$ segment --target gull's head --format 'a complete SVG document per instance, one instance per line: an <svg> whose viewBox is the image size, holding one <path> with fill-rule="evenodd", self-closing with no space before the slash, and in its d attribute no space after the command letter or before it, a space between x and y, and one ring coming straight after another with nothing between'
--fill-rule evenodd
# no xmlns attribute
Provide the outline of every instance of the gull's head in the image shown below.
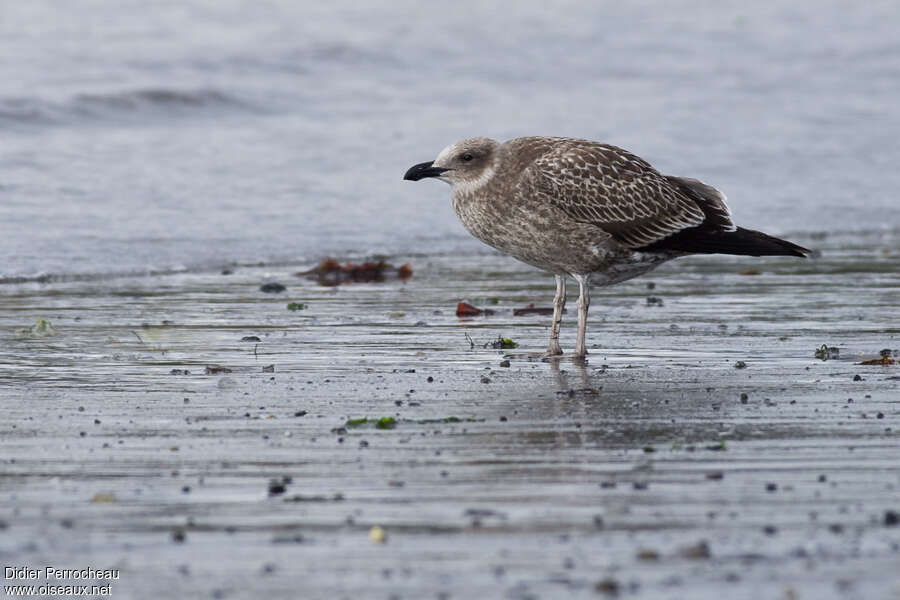
<svg viewBox="0 0 900 600"><path fill-rule="evenodd" d="M450 184L456 191L467 192L476 190L487 183L495 172L499 143L489 138L471 138L455 143L442 150L435 160L415 165L406 172L404 179L414 181L429 177L433 177Z"/></svg>

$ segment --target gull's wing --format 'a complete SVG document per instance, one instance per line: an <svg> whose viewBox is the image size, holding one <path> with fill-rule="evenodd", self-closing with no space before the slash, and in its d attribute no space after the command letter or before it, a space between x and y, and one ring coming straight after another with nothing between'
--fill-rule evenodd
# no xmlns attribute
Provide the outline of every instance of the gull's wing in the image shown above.
<svg viewBox="0 0 900 600"><path fill-rule="evenodd" d="M560 210L575 222L594 225L625 246L636 250L653 245L655 250L666 250L664 240L682 232L704 234L736 231L722 193L696 180L662 175L642 159L614 146L587 141L561 138L532 138L536 141L523 142L528 138L520 138L525 145L531 147L532 162L521 171L515 192L544 200ZM542 145L547 151L536 152Z"/></svg>

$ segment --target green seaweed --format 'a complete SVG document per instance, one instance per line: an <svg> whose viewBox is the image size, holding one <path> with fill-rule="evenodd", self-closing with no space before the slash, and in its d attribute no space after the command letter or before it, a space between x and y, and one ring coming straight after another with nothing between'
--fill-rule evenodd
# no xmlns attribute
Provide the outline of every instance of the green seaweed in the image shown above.
<svg viewBox="0 0 900 600"><path fill-rule="evenodd" d="M496 343L497 347L501 349L513 349L518 347L518 343L517 343L510 338L506 337L499 337Z"/></svg>
<svg viewBox="0 0 900 600"><path fill-rule="evenodd" d="M33 326L19 329L16 332L21 335L28 335L38 337L45 337L58 335L58 331L52 326L50 322L45 320L42 318L38 318Z"/></svg>
<svg viewBox="0 0 900 600"><path fill-rule="evenodd" d="M815 350L815 358L825 361L829 359L835 359L839 358L839 347L830 347L826 344L824 344Z"/></svg>
<svg viewBox="0 0 900 600"><path fill-rule="evenodd" d="M383 417L377 420L376 425L375 424L376 429L392 429L396 427L397 422L395 418L390 416L386 417Z"/></svg>
<svg viewBox="0 0 900 600"><path fill-rule="evenodd" d="M396 417L387 416L376 419L370 419L366 417L352 419L348 419L345 424L345 427L350 428L373 425L377 429L392 429L396 427L397 423Z"/></svg>
<svg viewBox="0 0 900 600"><path fill-rule="evenodd" d="M287 304L287 310L294 311L305 310L308 306L307 304L298 302L291 302Z"/></svg>

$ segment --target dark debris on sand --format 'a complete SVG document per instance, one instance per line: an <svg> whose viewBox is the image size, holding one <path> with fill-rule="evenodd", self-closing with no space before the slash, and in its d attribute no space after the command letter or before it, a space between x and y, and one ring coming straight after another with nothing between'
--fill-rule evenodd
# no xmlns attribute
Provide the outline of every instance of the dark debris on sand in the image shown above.
<svg viewBox="0 0 900 600"><path fill-rule="evenodd" d="M488 309L480 309L473 305L464 301L458 303L456 310L456 315L459 317L483 316L493 315L495 311Z"/></svg>
<svg viewBox="0 0 900 600"><path fill-rule="evenodd" d="M551 307L535 307L534 303L530 303L530 304L523 308L515 309L513 311L513 316L520 316L533 314L544 315L552 315L554 309Z"/></svg>
<svg viewBox="0 0 900 600"><path fill-rule="evenodd" d="M281 293L286 291L286 286L280 283L276 282L269 282L271 283L266 283L260 286L260 291L267 293Z"/></svg>
<svg viewBox="0 0 900 600"><path fill-rule="evenodd" d="M405 280L412 277L412 269L409 263L396 267L382 260L376 261L367 261L357 265L346 261L342 266L336 258L326 258L316 267L307 271L295 273L296 275L317 281L320 285L329 286L335 286L350 283L361 283L382 282L390 279Z"/></svg>

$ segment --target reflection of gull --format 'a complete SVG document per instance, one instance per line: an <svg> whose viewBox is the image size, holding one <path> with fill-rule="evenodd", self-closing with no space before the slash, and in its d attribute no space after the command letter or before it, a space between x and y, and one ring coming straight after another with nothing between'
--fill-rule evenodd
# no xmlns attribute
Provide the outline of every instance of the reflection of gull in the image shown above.
<svg viewBox="0 0 900 600"><path fill-rule="evenodd" d="M573 397L576 393L584 395L586 394L591 395L597 394L599 390L592 387L589 374L583 361L573 361L573 366L578 377L579 387L572 387L569 382L569 372L565 370L560 369L559 361L555 360L550 362L550 367L553 378L555 391L556 395L567 394Z"/></svg>
<svg viewBox="0 0 900 600"><path fill-rule="evenodd" d="M445 148L434 161L418 164L408 170L403 178L413 181L432 176L451 184L453 206L462 223L475 237L507 254L555 274L557 286L548 355L562 354L558 339L565 294L565 274L579 282L578 329L575 357L586 355L585 333L589 298L589 281L606 286L638 276L673 258L694 253L713 254L805 256L809 251L792 243L755 231L734 226L723 193L697 180L663 175L638 157L617 147L579 139L543 137L525 137L502 143L486 138L467 139Z"/></svg>

